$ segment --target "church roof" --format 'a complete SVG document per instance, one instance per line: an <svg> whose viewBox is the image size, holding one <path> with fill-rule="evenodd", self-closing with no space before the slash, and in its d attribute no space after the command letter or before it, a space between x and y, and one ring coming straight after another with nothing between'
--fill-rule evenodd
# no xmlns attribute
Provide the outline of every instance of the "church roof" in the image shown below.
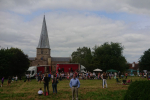
<svg viewBox="0 0 150 100"><path fill-rule="evenodd" d="M52 59L50 60L55 61L64 61L68 62L72 59L69 57L52 57Z"/></svg>
<svg viewBox="0 0 150 100"><path fill-rule="evenodd" d="M32 61L30 60L35 60L35 57L28 57L29 60Z"/></svg>
<svg viewBox="0 0 150 100"><path fill-rule="evenodd" d="M42 28L40 38L39 43L37 48L49 48L50 49L49 41L47 29L45 18L45 15L44 15Z"/></svg>

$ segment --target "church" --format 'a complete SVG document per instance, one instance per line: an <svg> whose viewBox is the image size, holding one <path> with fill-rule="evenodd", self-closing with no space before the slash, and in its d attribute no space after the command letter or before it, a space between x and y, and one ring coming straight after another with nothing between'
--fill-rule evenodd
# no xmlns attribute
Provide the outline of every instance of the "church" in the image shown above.
<svg viewBox="0 0 150 100"><path fill-rule="evenodd" d="M29 57L30 62L30 66L51 66L51 71L54 71L52 72L56 71L56 64L61 63L69 63L71 61L71 57L51 57L51 49L49 43L48 33L46 24L45 15L44 15L42 27L41 33L38 45L36 49L36 57Z"/></svg>

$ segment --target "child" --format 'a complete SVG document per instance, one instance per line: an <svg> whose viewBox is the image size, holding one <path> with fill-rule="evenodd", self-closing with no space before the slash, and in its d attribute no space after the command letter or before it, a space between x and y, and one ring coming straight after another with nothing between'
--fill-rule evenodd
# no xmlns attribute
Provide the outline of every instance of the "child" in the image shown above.
<svg viewBox="0 0 150 100"><path fill-rule="evenodd" d="M16 83L18 79L17 75L15 79L16 81Z"/></svg>
<svg viewBox="0 0 150 100"><path fill-rule="evenodd" d="M11 77L9 75L7 86L9 85L10 86L11 81Z"/></svg>
<svg viewBox="0 0 150 100"><path fill-rule="evenodd" d="M14 75L12 78L12 83L14 80Z"/></svg>
<svg viewBox="0 0 150 100"><path fill-rule="evenodd" d="M1 83L1 87L3 87L4 78L3 76Z"/></svg>
<svg viewBox="0 0 150 100"><path fill-rule="evenodd" d="M42 88L40 88L38 92L38 95L42 95L43 93Z"/></svg>

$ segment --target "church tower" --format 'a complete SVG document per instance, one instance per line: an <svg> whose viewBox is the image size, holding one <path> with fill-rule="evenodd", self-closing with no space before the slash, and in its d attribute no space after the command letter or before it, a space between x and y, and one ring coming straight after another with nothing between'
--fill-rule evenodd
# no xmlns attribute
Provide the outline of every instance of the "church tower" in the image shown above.
<svg viewBox="0 0 150 100"><path fill-rule="evenodd" d="M42 66L42 65L44 66L49 65L47 66L51 66L53 72L56 72L56 65L59 63L69 63L71 59L70 57L51 57L51 53L50 53L51 51L49 43L48 33L46 24L45 15L44 16L42 26L41 34L40 37L38 45L36 49L37 49L36 53L36 57L29 57L30 62L30 66L38 66L38 65ZM45 70L47 69L45 66Z"/></svg>
<svg viewBox="0 0 150 100"><path fill-rule="evenodd" d="M50 65L51 63L51 58L50 54L51 50L50 48L48 35L47 28L46 24L45 15L44 15L42 28L40 37L37 49L36 58L38 60L48 61L47 62L46 66L47 65Z"/></svg>

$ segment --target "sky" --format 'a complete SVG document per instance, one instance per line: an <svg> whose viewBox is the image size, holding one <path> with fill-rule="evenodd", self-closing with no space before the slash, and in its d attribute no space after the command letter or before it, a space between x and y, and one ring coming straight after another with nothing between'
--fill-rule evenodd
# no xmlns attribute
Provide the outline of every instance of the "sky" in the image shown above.
<svg viewBox="0 0 150 100"><path fill-rule="evenodd" d="M0 0L0 49L5 48L10 48L12 47L21 49L22 51L30 57L36 57L36 48L37 48L41 32L43 19L44 15L45 15L48 33L51 51L51 57L70 57L73 51L75 51L80 47L88 47L92 49L95 45L99 46L106 42L115 42L120 43L124 48L123 53L128 63L138 62L141 56L144 52L150 48L150 5L150 0Z"/></svg>

